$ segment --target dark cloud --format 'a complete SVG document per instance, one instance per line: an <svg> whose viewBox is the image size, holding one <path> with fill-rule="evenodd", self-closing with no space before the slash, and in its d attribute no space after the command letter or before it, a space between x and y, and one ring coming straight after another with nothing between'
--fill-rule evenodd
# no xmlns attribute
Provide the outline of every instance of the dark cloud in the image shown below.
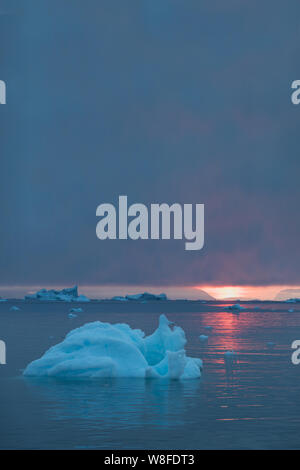
<svg viewBox="0 0 300 470"><path fill-rule="evenodd" d="M288 8L279 1L252 2L238 1L133 0L129 1L29 0L25 2L15 1L2 3L15 14L0 18L2 43L7 44L1 58L1 72L8 85L8 104L0 109L1 128L3 132L0 173L2 224L0 239L0 273L2 284L82 283L153 284L245 283L249 284L300 283L299 266L299 182L298 127L300 111L290 100L290 83L299 77L299 2L292 0ZM117 202L118 194L127 194L130 202L205 203L206 241L201 252L186 252L181 241L99 241L95 234L97 205L103 202Z"/></svg>

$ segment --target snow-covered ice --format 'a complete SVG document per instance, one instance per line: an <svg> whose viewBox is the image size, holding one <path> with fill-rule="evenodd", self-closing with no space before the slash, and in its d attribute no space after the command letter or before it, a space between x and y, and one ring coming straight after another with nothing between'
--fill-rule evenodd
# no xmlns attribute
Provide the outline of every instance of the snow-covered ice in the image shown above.
<svg viewBox="0 0 300 470"><path fill-rule="evenodd" d="M171 324L165 315L161 315L159 319L159 326L152 335L146 336L140 329L132 329L128 324L111 324L98 321L86 324L79 328L70 331L62 342L50 348L41 358L30 363L23 372L25 376L85 377L93 378L104 377L158 378L179 379L193 379L201 377L202 363L201 359L188 357L184 349L186 342L185 332L182 328Z"/></svg>

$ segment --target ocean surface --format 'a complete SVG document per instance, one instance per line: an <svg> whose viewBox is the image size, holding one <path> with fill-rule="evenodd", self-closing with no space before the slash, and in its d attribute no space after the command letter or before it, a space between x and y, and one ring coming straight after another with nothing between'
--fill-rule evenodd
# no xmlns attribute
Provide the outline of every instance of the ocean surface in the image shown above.
<svg viewBox="0 0 300 470"><path fill-rule="evenodd" d="M61 302L26 302L17 300L0 303L0 339L7 343L7 365L0 365L0 449L300 449L300 366L293 365L291 343L300 337L300 305L277 302L242 303L246 310L238 315L227 311L228 304L213 302L206 303L181 301L140 303L94 302L79 305L85 310L75 318L68 318L70 308L77 305ZM149 334L157 328L159 313L163 313L186 331L188 355L202 358L205 365L201 380L177 381L130 379L68 380L23 378L22 371L29 362L40 357L49 347L61 341L70 330L91 321L124 322ZM231 368L226 367L224 353L232 349L237 352L237 363ZM208 341L203 343L198 339L201 334L209 335ZM20 311L9 311L12 305L20 306Z"/></svg>

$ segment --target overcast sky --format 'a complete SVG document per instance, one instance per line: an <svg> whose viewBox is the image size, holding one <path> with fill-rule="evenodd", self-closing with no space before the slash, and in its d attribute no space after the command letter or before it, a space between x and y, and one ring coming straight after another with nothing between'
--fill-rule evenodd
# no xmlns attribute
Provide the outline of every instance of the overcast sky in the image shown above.
<svg viewBox="0 0 300 470"><path fill-rule="evenodd" d="M1 197L0 262L0 283L6 285L101 284L106 283L172 285L219 284L300 284L299 219L300 173L299 138L300 107L291 104L291 82L300 78L300 4L298 0L290 0L288 5L278 0L255 1L221 0L49 0L0 1L0 38L2 43L0 77L7 83L7 105L0 107L1 143L0 193ZM116 203L119 194L126 194L130 203L205 203L205 245L202 251L185 251L183 241L101 241L96 238L96 207L103 202Z"/></svg>

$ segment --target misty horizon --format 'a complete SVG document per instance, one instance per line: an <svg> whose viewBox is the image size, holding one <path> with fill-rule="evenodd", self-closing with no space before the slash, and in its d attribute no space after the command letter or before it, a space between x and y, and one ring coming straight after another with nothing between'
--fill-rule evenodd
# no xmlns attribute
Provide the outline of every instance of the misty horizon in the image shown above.
<svg viewBox="0 0 300 470"><path fill-rule="evenodd" d="M78 289L80 293L92 299L109 299L116 296L136 295L146 291L155 294L165 293L170 300L182 299L191 300L217 300L217 301L238 299L243 300L276 300L276 296L282 292L284 293L282 300L294 297L300 297L300 286L283 285L263 286L228 285L224 286L218 285L189 286L151 285L114 285L105 284L101 285L78 285ZM32 294L42 289L51 289L60 290L67 287L73 287L74 284L66 285L53 284L49 285L22 285L0 286L0 297L15 298L22 298L26 295Z"/></svg>

